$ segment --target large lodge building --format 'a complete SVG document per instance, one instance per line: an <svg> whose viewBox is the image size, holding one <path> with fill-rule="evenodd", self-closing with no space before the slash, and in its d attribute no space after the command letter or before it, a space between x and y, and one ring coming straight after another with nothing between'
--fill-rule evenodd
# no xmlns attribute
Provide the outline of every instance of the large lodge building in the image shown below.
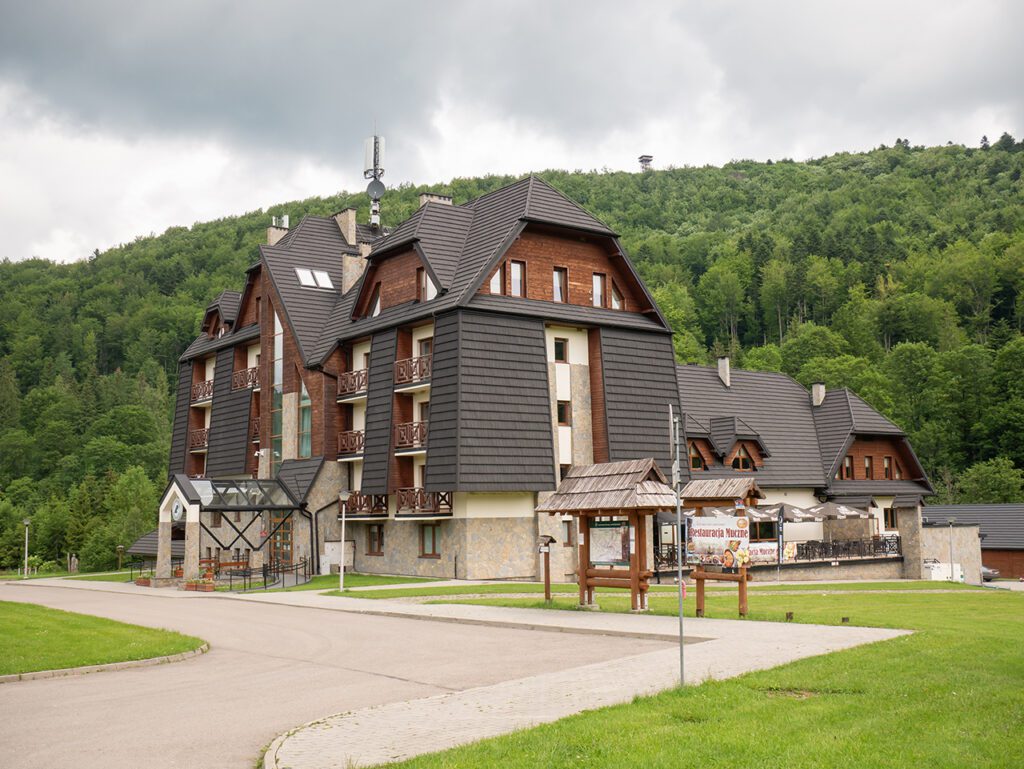
<svg viewBox="0 0 1024 769"><path fill-rule="evenodd" d="M675 364L670 328L611 229L533 175L461 206L442 196L423 195L420 209L389 233L357 223L354 208L329 217L307 217L294 229L272 226L240 293L225 290L207 309L200 335L181 356L168 486L160 507L158 576L169 577L171 539L185 539L184 573L191 577L200 562L309 563L313 572L327 573L344 559L356 571L450 578L530 578L539 576L538 537L554 536L552 576L571 580L576 558L574 523L534 511L569 466L650 457L670 468L669 405L683 413L689 479L752 478L768 503L815 504L828 499L871 510L872 518L787 525L786 536L806 540L899 538L900 545L883 557L858 559L850 576L921 576L919 541L922 497L932 489L904 433L851 392L806 389L785 375L742 371ZM338 514L345 506L345 544Z"/></svg>

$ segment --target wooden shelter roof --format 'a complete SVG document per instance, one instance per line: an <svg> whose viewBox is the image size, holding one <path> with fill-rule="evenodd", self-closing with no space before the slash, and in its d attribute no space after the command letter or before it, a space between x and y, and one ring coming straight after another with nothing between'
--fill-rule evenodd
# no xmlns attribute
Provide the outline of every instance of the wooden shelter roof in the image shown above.
<svg viewBox="0 0 1024 769"><path fill-rule="evenodd" d="M749 497L763 499L765 496L753 478L719 478L713 479L692 480L685 485L681 492L684 504L688 504L695 500L726 500L745 499Z"/></svg>
<svg viewBox="0 0 1024 769"><path fill-rule="evenodd" d="M591 512L625 510L642 510L653 512L675 508L675 495L653 457L637 460L589 465L575 465L571 467L555 492L537 508L538 512L558 513Z"/></svg>

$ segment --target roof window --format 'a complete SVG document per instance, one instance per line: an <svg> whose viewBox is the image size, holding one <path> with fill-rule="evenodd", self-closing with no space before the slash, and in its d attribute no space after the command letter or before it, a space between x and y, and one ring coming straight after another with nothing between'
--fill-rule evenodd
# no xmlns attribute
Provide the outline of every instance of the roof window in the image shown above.
<svg viewBox="0 0 1024 769"><path fill-rule="evenodd" d="M327 272L320 270L314 270L296 267L295 271L300 283L304 287L309 287L331 289L335 288Z"/></svg>

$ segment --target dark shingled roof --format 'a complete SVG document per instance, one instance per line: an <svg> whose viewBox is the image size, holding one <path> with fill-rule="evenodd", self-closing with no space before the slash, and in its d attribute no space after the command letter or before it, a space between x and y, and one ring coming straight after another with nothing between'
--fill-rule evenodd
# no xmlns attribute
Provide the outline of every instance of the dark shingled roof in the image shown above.
<svg viewBox="0 0 1024 769"><path fill-rule="evenodd" d="M242 294L240 292L225 290L207 307L207 313L215 309L219 312L221 319L232 326L236 320L241 301Z"/></svg>
<svg viewBox="0 0 1024 769"><path fill-rule="evenodd" d="M368 259L372 260L413 245L439 280L439 295L429 302L411 302L388 308L375 317L352 320L351 315L362 280L334 304L308 362L321 364L339 340L359 338L379 330L433 316L459 306L556 319L577 323L612 325L666 331L669 327L657 310L647 315L519 299L476 295L476 291L527 224L533 222L579 230L614 238L616 234L585 210L541 179L531 176L458 206L427 202L385 238L378 240ZM625 253L621 253L627 270L637 273Z"/></svg>
<svg viewBox="0 0 1024 769"><path fill-rule="evenodd" d="M785 374L739 370L731 371L731 387L726 387L721 381L715 368L686 365L677 367L677 377L682 411L687 415L687 426L695 419L700 427L699 435L710 437L714 429L711 419L719 417L735 417L737 430L750 430L765 447L770 447L772 454L756 474L756 481L763 487L797 486L810 487L825 487L827 483L822 467L821 455L808 390ZM711 467L707 472L695 473L691 477L728 477L737 474L730 467Z"/></svg>
<svg viewBox="0 0 1024 769"><path fill-rule="evenodd" d="M199 357L203 357L212 352L246 341L259 338L260 330L258 324L252 324L228 333L221 337L208 337L205 333L196 338L181 355L178 361L186 361Z"/></svg>
<svg viewBox="0 0 1024 769"><path fill-rule="evenodd" d="M1024 504L962 504L960 505L940 505L928 506L925 510L925 516L934 522L946 523L947 517L955 517L958 524L979 524L983 538L981 544L982 549L1001 549L1024 550Z"/></svg>
<svg viewBox="0 0 1024 769"><path fill-rule="evenodd" d="M283 461L277 472L277 479L287 487L296 501L301 504L305 502L308 494L324 462L324 457L306 459L288 459Z"/></svg>
<svg viewBox="0 0 1024 769"><path fill-rule="evenodd" d="M128 553L134 555L146 555L156 557L158 554L158 530L155 529L140 536L132 545L127 548ZM184 559L185 542L184 539L176 540L172 538L171 545L171 557L174 559Z"/></svg>
<svg viewBox="0 0 1024 769"><path fill-rule="evenodd" d="M274 286L282 301L285 318L293 333L302 359L307 362L313 359L322 333L337 306L343 282L342 254L358 254L358 249L349 245L334 220L326 217L306 217L296 229L290 233L287 242L283 240L274 246L260 245L261 256ZM327 271L335 288L329 289L301 286L295 268Z"/></svg>
<svg viewBox="0 0 1024 769"><path fill-rule="evenodd" d="M840 462L853 435L887 435L904 437L905 433L859 397L847 388L827 392L821 405L813 410L814 418L821 448L823 469L828 478L835 477Z"/></svg>
<svg viewBox="0 0 1024 769"><path fill-rule="evenodd" d="M735 416L711 416L710 421L710 440L717 454L721 457L727 457L738 440L756 441L761 448L762 453L765 457L770 456L768 449L758 432L741 419Z"/></svg>

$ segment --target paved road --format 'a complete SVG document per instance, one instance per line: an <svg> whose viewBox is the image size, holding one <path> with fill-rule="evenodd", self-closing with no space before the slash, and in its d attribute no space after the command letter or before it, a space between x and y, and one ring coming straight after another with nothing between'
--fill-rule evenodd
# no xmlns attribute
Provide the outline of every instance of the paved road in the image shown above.
<svg viewBox="0 0 1024 769"><path fill-rule="evenodd" d="M664 641L548 632L356 614L172 592L127 589L105 593L100 582L62 587L41 584L0 586L0 600L24 601L187 633L208 640L212 651L194 660L156 667L0 685L0 741L5 769L74 767L78 769L251 768L258 752L281 732L328 714L428 697L666 648Z"/></svg>

